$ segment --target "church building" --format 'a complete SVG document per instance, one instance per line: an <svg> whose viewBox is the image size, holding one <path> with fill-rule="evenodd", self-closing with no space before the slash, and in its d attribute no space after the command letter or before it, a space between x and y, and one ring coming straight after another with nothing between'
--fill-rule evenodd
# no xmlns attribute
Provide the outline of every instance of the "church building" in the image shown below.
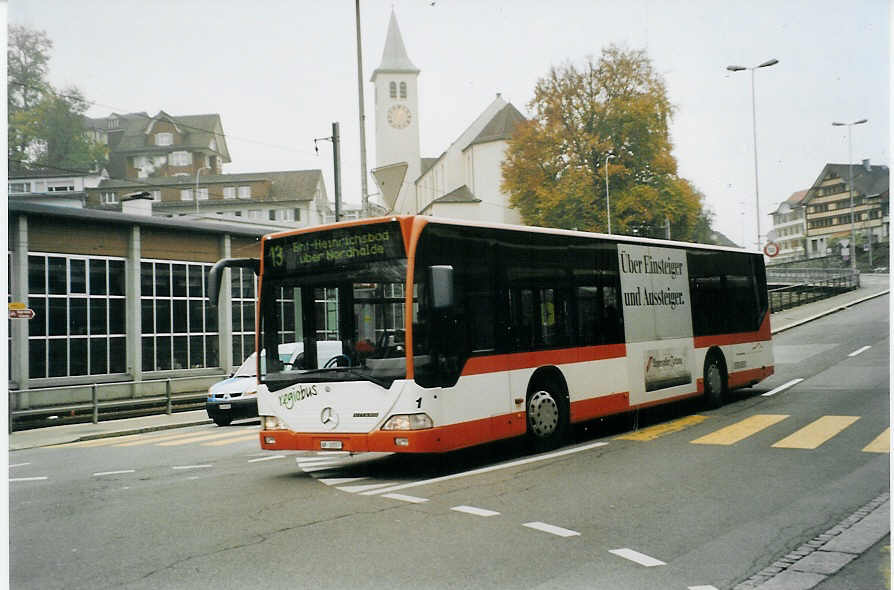
<svg viewBox="0 0 894 590"><path fill-rule="evenodd" d="M386 195L386 204L395 214L420 214L444 217L515 224L522 224L520 213L509 205L509 196L500 190L502 176L501 167L508 140L518 123L526 118L499 94L439 157L421 157L420 145L418 78L420 71L409 58L395 16L392 11L380 65L374 70L371 80L375 84L376 171L406 163L406 173L392 205Z"/></svg>

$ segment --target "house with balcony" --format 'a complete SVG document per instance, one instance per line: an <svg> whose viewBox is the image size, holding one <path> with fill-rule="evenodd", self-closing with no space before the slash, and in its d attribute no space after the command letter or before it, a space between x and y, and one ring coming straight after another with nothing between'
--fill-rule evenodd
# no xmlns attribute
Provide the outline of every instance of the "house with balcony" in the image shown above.
<svg viewBox="0 0 894 590"><path fill-rule="evenodd" d="M784 262L802 259L806 258L806 231L805 208L802 203L808 193L806 189L794 193L779 205L776 210L771 213L773 224L770 240L775 242L779 247L779 254L774 258L773 262Z"/></svg>
<svg viewBox="0 0 894 590"><path fill-rule="evenodd" d="M850 240L852 228L856 233L858 247L871 239L873 243L889 241L889 170L887 166L871 165L869 160L863 160L862 164L853 165L850 171L848 164L826 164L801 203L805 210L805 217L807 237L807 254L810 258L833 255L833 246L843 240ZM852 171L853 177L852 187L849 179Z"/></svg>

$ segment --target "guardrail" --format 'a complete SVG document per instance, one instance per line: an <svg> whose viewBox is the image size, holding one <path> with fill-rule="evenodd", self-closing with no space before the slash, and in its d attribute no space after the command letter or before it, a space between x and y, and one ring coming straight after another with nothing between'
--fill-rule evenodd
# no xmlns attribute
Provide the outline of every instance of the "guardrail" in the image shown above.
<svg viewBox="0 0 894 590"><path fill-rule="evenodd" d="M768 290L771 311L776 312L836 295L860 287L859 272L851 269L798 269L790 268L776 270L767 268L767 285L784 285Z"/></svg>
<svg viewBox="0 0 894 590"><path fill-rule="evenodd" d="M131 412L154 409L158 410L163 407L166 414L172 414L175 406L197 406L207 398L207 384L224 379L224 374L137 381L99 383L69 386L60 386L10 391L10 431L14 430L15 422L24 419L66 414L79 417L81 422L89 414L93 424L98 423L101 412ZM16 396L51 395L55 393L61 393L70 398L72 403L39 403L27 408L11 409L21 404L14 403ZM114 389L118 392L126 390L131 393L130 397L118 397L102 400L100 395L101 389ZM183 383L203 381L202 385L192 385L184 388ZM89 389L89 400L79 398L86 398Z"/></svg>

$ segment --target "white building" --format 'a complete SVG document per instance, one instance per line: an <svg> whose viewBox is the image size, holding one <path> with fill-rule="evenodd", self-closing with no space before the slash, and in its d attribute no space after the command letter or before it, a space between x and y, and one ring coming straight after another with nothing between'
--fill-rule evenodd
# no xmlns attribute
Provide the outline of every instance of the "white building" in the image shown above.
<svg viewBox="0 0 894 590"><path fill-rule="evenodd" d="M408 57L395 16L392 11L380 66L373 73L371 80L375 84L376 167L380 168L404 162L408 165L406 176L394 203L393 212L400 214L420 214L518 224L522 223L520 213L509 205L509 196L500 190L502 178L501 167L508 139L518 123L526 119L517 109L498 94L495 99L438 158L421 158L420 148L418 81L419 70Z"/></svg>
<svg viewBox="0 0 894 590"><path fill-rule="evenodd" d="M808 193L807 189L793 193L787 200L782 202L776 210L771 214L773 221L773 227L771 239L780 247L779 254L774 258L773 262L781 262L802 259L806 259L806 229L805 208L802 203Z"/></svg>

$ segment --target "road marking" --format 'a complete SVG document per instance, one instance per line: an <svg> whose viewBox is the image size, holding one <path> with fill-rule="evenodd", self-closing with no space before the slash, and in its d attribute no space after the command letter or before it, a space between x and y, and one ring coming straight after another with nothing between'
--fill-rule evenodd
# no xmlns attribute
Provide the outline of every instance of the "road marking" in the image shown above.
<svg viewBox="0 0 894 590"><path fill-rule="evenodd" d="M496 511L463 505L451 507L451 510L478 516L485 517L500 515L500 513Z"/></svg>
<svg viewBox="0 0 894 590"><path fill-rule="evenodd" d="M256 440L258 436L258 432L253 432L251 433L236 435L233 438L209 442L199 443L203 446L222 446L247 441Z"/></svg>
<svg viewBox="0 0 894 590"><path fill-rule="evenodd" d="M709 585L700 585L698 586L690 586L689 585L688 590L718 590L715 586Z"/></svg>
<svg viewBox="0 0 894 590"><path fill-rule="evenodd" d="M393 485L391 481L386 483L366 484L351 486L341 486L336 489L351 493L365 492L365 491L378 489Z"/></svg>
<svg viewBox="0 0 894 590"><path fill-rule="evenodd" d="M445 476L398 485L381 490L362 493L365 495L370 495L380 493L388 493L414 487L441 482L468 476L476 475L536 462L580 452L607 445L609 443L601 442L596 442L559 451L538 455L524 459L477 469Z"/></svg>
<svg viewBox="0 0 894 590"><path fill-rule="evenodd" d="M541 522L530 522L528 523L524 523L523 526L562 537L580 536L580 533L575 531Z"/></svg>
<svg viewBox="0 0 894 590"><path fill-rule="evenodd" d="M177 470L200 469L207 468L211 468L214 466L210 464L202 464L200 465L196 465L176 466L172 466L172 469Z"/></svg>
<svg viewBox="0 0 894 590"><path fill-rule="evenodd" d="M806 449L815 449L839 433L859 419L857 416L824 416L771 446L775 448Z"/></svg>
<svg viewBox="0 0 894 590"><path fill-rule="evenodd" d="M337 457L312 457L300 456L296 458L296 463L300 465L328 464L338 463L341 462L341 458Z"/></svg>
<svg viewBox="0 0 894 590"><path fill-rule="evenodd" d="M92 475L95 477L111 475L115 475L124 474L134 473L135 471L133 468L128 470L122 470L102 472L93 473Z"/></svg>
<svg viewBox="0 0 894 590"><path fill-rule="evenodd" d="M25 466L32 464L29 462L24 462L26 463L10 464L9 467L10 468Z"/></svg>
<svg viewBox="0 0 894 590"><path fill-rule="evenodd" d="M863 452L884 453L890 453L890 427L887 428L867 446L862 449Z"/></svg>
<svg viewBox="0 0 894 590"><path fill-rule="evenodd" d="M616 437L615 440L650 441L665 435L684 430L684 429L698 424L706 420L709 417L700 415L693 415L663 424L656 425Z"/></svg>
<svg viewBox="0 0 894 590"><path fill-rule="evenodd" d="M127 442L122 444L116 444L115 439L111 439L109 443L119 447L125 447L145 445L153 444L157 442L189 437L194 436L196 433L179 433L175 434L169 434L157 436L148 436L138 435L140 440L135 440L131 442Z"/></svg>
<svg viewBox="0 0 894 590"><path fill-rule="evenodd" d="M9 482L18 482L37 481L41 481L49 479L47 476L40 476L38 477L33 477L11 478L10 477Z"/></svg>
<svg viewBox="0 0 894 590"><path fill-rule="evenodd" d="M251 463L260 462L272 460L281 459L287 457L284 455L274 455L270 456L265 456L251 459L246 462Z"/></svg>
<svg viewBox="0 0 894 590"><path fill-rule="evenodd" d="M637 563L646 567L653 567L665 565L667 563L628 548L620 548L622 549L609 550L610 553Z"/></svg>
<svg viewBox="0 0 894 590"><path fill-rule="evenodd" d="M739 422L716 431L704 436L691 441L692 444L719 445L731 445L757 433L789 417L789 415L759 414L747 418Z"/></svg>
<svg viewBox="0 0 894 590"><path fill-rule="evenodd" d="M336 461L331 463L320 463L314 464L307 466L303 466L299 464L299 468L300 468L306 473L314 473L312 472L331 470L338 466L344 464L340 461Z"/></svg>
<svg viewBox="0 0 894 590"><path fill-rule="evenodd" d="M428 499L412 496L395 493L388 494L383 494L381 497L403 501L413 503L424 503L429 501Z"/></svg>
<svg viewBox="0 0 894 590"><path fill-rule="evenodd" d="M340 485L357 481L368 479L367 477L342 477L338 478L321 478L317 480L324 484L328 486L336 485Z"/></svg>
<svg viewBox="0 0 894 590"><path fill-rule="evenodd" d="M805 380L802 378L798 378L790 381L761 395L764 397L769 397L786 390Z"/></svg>
<svg viewBox="0 0 894 590"><path fill-rule="evenodd" d="M862 353L871 348L871 346L867 345L868 346L864 346L857 350L849 354L848 357L854 357Z"/></svg>
<svg viewBox="0 0 894 590"><path fill-rule="evenodd" d="M231 438L235 436L240 436L244 437L249 436L249 433L237 432L239 433L230 432L218 433L211 433L194 435L187 437L158 443L158 446L178 446L203 441L225 438ZM253 437L256 433L251 433Z"/></svg>

